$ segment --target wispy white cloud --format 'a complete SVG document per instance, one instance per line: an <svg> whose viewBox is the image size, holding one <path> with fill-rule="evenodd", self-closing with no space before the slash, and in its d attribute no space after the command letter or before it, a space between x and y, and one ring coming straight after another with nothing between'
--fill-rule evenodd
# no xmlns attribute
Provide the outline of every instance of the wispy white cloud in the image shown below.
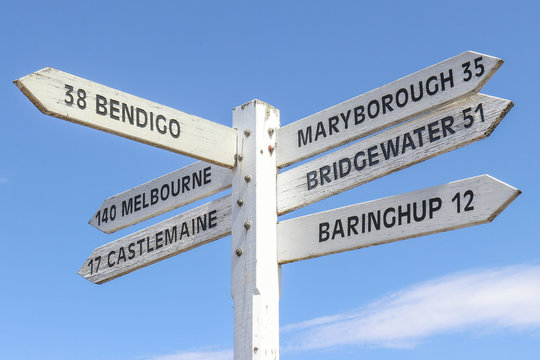
<svg viewBox="0 0 540 360"><path fill-rule="evenodd" d="M319 318L296 324L292 324L282 328L282 351L301 351L323 349L341 346L367 346L378 347L411 348L433 336L445 333L469 330L495 330L508 329L518 331L540 330L540 265L523 265L454 274L416 285L382 298L354 311Z"/></svg>
<svg viewBox="0 0 540 360"><path fill-rule="evenodd" d="M217 350L199 349L188 351L178 352L174 354L160 355L154 356L146 359L149 360L233 360L233 350Z"/></svg>
<svg viewBox="0 0 540 360"><path fill-rule="evenodd" d="M281 328L281 353L328 349L343 346L358 346L404 348L412 348L434 336L444 334L473 330L483 333L503 330L524 331L536 333L540 332L540 265L520 265L458 273L442 277L412 286L384 297L352 311L321 317L298 323L287 325ZM169 355L162 355L144 359L148 360L233 360L233 350L198 349Z"/></svg>

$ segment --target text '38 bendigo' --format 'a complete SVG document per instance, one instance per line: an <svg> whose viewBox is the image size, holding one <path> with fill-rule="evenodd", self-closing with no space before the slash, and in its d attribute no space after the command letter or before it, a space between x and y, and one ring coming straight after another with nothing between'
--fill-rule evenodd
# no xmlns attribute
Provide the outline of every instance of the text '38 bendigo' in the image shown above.
<svg viewBox="0 0 540 360"><path fill-rule="evenodd" d="M40 111L46 114L171 151L179 153L227 167L233 167L236 147L236 131L229 127L125 93L97 83L51 68L45 68L15 81L15 83Z"/></svg>

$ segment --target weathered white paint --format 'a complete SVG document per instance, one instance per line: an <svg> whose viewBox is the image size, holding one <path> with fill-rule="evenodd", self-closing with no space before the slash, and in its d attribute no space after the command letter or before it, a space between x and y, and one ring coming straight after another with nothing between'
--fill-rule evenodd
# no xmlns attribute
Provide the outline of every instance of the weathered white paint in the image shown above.
<svg viewBox="0 0 540 360"><path fill-rule="evenodd" d="M193 209L186 212L95 249L81 267L78 274L95 283L100 284L170 257L192 249L230 234L231 228L231 195L224 197ZM202 225L206 220L206 226ZM200 216L201 222L197 221Z"/></svg>
<svg viewBox="0 0 540 360"><path fill-rule="evenodd" d="M467 95L479 91L504 62L500 59L471 51L467 51L452 58L336 105L282 127L278 130L277 151L277 167L283 167L397 124ZM307 134L308 128L311 128L312 142L304 145L299 139L299 131L303 132L304 138ZM415 90L415 99L419 97L419 85L422 81L423 97L417 101L412 100L411 85ZM364 121L360 116L355 121L355 107L360 114L360 106L363 106ZM377 112L377 101L379 108L377 116L369 117L368 110L374 116ZM408 94L406 102L404 89ZM453 80L443 82L443 78Z"/></svg>
<svg viewBox="0 0 540 360"><path fill-rule="evenodd" d="M279 127L279 111L269 105L258 100L254 100L233 110L233 127L238 128L238 162L233 174L232 198L233 202L232 228L231 291L234 302L234 360L265 359L279 359L279 311L280 269L277 262L276 227L277 222L276 207L276 168L274 147L276 136L273 130Z"/></svg>
<svg viewBox="0 0 540 360"><path fill-rule="evenodd" d="M107 233L111 233L158 215L229 188L232 180L232 171L227 168L204 162L197 162L183 168L106 199L89 222L93 226Z"/></svg>
<svg viewBox="0 0 540 360"><path fill-rule="evenodd" d="M490 222L522 192L488 175L483 175L438 186L336 209L280 222L278 226L278 263L286 263L406 239Z"/></svg>
<svg viewBox="0 0 540 360"><path fill-rule="evenodd" d="M111 88L52 68L45 68L15 81L15 83L40 111L46 114L171 151L186 155L230 168L234 165L234 153L236 146L236 131L226 126L168 107ZM146 112L146 117L139 111L139 127L136 120L137 108ZM128 118L127 113L133 114L132 125Z"/></svg>
<svg viewBox="0 0 540 360"><path fill-rule="evenodd" d="M278 214L285 213L402 169L489 136L513 105L511 101L479 94L474 94L467 98L365 139L287 171L278 175L277 186L277 197ZM349 172L340 178L339 161L349 161ZM399 137L399 144L395 157L388 148L389 141L395 142ZM317 178L318 184L308 189L309 176ZM383 148L392 155L385 159ZM343 164L343 173L347 172L347 165ZM452 133L445 125L451 124ZM320 175L327 172L327 178ZM405 140L410 146L405 147ZM480 121L483 114L484 122ZM323 178L325 183L320 185Z"/></svg>

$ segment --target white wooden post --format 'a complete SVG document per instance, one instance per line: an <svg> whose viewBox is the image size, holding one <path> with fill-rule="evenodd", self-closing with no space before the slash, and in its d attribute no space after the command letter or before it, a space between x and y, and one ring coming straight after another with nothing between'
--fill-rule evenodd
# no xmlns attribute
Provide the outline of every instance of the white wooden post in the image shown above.
<svg viewBox="0 0 540 360"><path fill-rule="evenodd" d="M237 165L233 170L232 193L232 231L231 292L234 303L234 360L263 359L279 359L279 319L280 267L277 262L276 163L275 144L276 130L279 126L279 110L257 99L248 103L233 109L233 127L238 129L237 154Z"/></svg>

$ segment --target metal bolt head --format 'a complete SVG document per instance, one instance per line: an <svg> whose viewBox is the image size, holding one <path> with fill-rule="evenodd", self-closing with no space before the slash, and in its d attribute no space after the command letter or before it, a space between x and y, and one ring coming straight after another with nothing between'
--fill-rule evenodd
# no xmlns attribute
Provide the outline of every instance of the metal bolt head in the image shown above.
<svg viewBox="0 0 540 360"><path fill-rule="evenodd" d="M250 182L251 180L251 176L250 175L246 175L244 178L246 182Z"/></svg>
<svg viewBox="0 0 540 360"><path fill-rule="evenodd" d="M246 221L244 224L244 226L246 230L250 229L251 225L249 221Z"/></svg>
<svg viewBox="0 0 540 360"><path fill-rule="evenodd" d="M243 251L241 248L237 248L235 252L238 257L242 255Z"/></svg>
<svg viewBox="0 0 540 360"><path fill-rule="evenodd" d="M248 129L244 130L244 135L247 137L249 137L251 133L252 132Z"/></svg>
<svg viewBox="0 0 540 360"><path fill-rule="evenodd" d="M244 203L243 199L238 199L237 202L238 206L242 206Z"/></svg>
<svg viewBox="0 0 540 360"><path fill-rule="evenodd" d="M272 154L274 150L274 147L271 145L269 145L268 148L269 153Z"/></svg>
<svg viewBox="0 0 540 360"><path fill-rule="evenodd" d="M271 136L274 134L274 128L269 128L268 131L268 135Z"/></svg>
<svg viewBox="0 0 540 360"><path fill-rule="evenodd" d="M237 159L238 161L242 161L243 159L243 155L241 154L237 154Z"/></svg>

